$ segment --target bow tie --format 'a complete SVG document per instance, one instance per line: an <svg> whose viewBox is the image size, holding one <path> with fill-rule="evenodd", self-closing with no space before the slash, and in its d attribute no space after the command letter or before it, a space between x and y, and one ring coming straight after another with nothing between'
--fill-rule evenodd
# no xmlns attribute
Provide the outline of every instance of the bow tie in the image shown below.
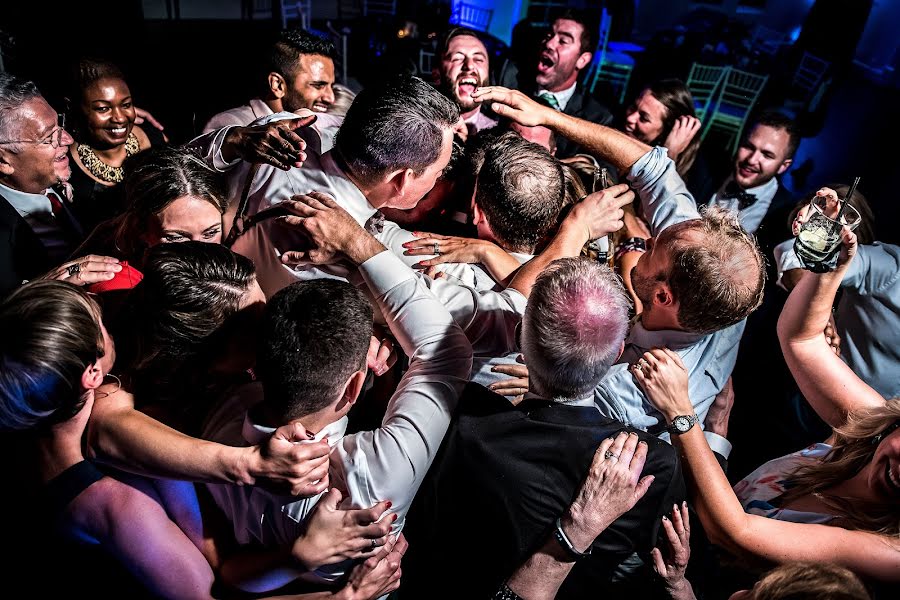
<svg viewBox="0 0 900 600"><path fill-rule="evenodd" d="M726 187L722 196L723 199L736 199L738 202L739 210L743 210L755 203L758 199L756 195L744 191L737 183L732 180Z"/></svg>

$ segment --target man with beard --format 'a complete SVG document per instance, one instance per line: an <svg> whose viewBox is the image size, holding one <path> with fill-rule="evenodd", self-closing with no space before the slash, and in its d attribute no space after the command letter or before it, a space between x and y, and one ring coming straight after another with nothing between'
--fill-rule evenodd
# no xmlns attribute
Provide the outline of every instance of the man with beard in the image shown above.
<svg viewBox="0 0 900 600"><path fill-rule="evenodd" d="M653 237L647 241L647 250L629 249L642 252L631 274L632 285L644 308L628 335L622 355L594 391L594 400L601 413L631 426L668 438L670 424L651 406L635 382L628 368L645 368L640 357L651 348L667 347L679 353L689 373L690 394L696 414L690 416L703 424L717 395L722 391L733 368L746 317L761 304L765 278L764 261L752 237L742 229L734 216L718 207L708 207L701 215L664 147L652 148L624 133L567 116L536 103L522 93L501 88L485 88L475 93L476 102L489 102L496 113L528 126L543 125L584 145L591 152L607 157L614 167L624 172L641 201ZM711 447L726 457L731 448L727 441L707 431Z"/></svg>
<svg viewBox="0 0 900 600"><path fill-rule="evenodd" d="M770 257L774 246L789 237L788 216L794 205L792 194L777 180L790 166L800 140L795 123L782 114L774 111L764 111L752 122L735 155L727 175L711 173L706 164L697 172L692 171L686 182L698 204L715 205L738 212L741 225L748 233L756 234L763 253Z"/></svg>
<svg viewBox="0 0 900 600"><path fill-rule="evenodd" d="M469 135L496 126L498 122L482 112L482 107L474 102L471 97L474 90L488 84L489 62L488 51L476 32L466 28L459 27L451 29L445 36L439 55L441 60L438 85L441 92L457 104Z"/></svg>
<svg viewBox="0 0 900 600"><path fill-rule="evenodd" d="M544 100L546 104L565 114L603 125L609 124L613 118L611 112L591 96L579 82L580 74L592 63L596 23L592 23L585 12L567 8L555 21L544 39L535 69L533 81L510 64L506 65L500 79L501 85L520 89L524 92ZM557 137L556 157L562 159L571 157L584 151L579 144L562 137Z"/></svg>
<svg viewBox="0 0 900 600"><path fill-rule="evenodd" d="M335 80L333 59L335 52L332 42L301 29L292 29L281 31L269 51L264 67L266 78L262 94L242 106L227 110L212 117L203 129L203 134L228 126L245 126L260 118L279 112L295 112L304 108L323 114L334 101L333 85Z"/></svg>

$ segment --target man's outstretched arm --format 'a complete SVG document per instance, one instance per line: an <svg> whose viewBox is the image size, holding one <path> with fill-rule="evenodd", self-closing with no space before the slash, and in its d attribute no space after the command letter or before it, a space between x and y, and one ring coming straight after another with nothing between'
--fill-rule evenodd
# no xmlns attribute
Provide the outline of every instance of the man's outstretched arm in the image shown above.
<svg viewBox="0 0 900 600"><path fill-rule="evenodd" d="M620 171L625 171L631 168L639 158L651 150L649 146L612 128L574 117L535 102L520 91L495 86L480 88L473 93L473 98L477 103L487 104L499 115L504 116L527 126L544 126L582 146L591 153L601 156Z"/></svg>

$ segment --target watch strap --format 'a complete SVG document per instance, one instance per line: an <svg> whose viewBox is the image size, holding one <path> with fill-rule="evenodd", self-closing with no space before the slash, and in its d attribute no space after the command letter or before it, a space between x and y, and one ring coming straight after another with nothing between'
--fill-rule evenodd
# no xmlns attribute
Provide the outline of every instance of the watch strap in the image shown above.
<svg viewBox="0 0 900 600"><path fill-rule="evenodd" d="M699 419L696 414L691 414L689 415L679 415L674 418L670 424L666 429L670 433L678 435L685 433L691 429L695 425L699 423ZM685 418L689 420L690 424L688 428L683 431L679 429L675 426L675 421L682 418Z"/></svg>

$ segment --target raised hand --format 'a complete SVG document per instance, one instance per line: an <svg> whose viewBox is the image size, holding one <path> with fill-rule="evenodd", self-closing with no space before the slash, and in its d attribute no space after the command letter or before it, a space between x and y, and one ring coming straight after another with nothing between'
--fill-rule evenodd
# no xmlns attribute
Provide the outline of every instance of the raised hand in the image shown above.
<svg viewBox="0 0 900 600"><path fill-rule="evenodd" d="M664 559L662 553L659 548L654 548L651 552L656 573L661 577L667 590L672 597L681 600L686 600L694 597L692 587L685 577L685 572L690 559L690 529L689 512L685 501L681 506L674 506L671 515L671 519L663 516L663 526L669 545L668 559Z"/></svg>
<svg viewBox="0 0 900 600"><path fill-rule="evenodd" d="M333 487L319 501L309 516L304 533L295 542L292 549L292 556L303 564L309 570L344 561L370 557L381 551L382 547L388 543L388 535L397 515L387 515L386 511L391 507L391 502L380 502L368 509L357 509L343 510L339 508L342 498L341 492Z"/></svg>
<svg viewBox="0 0 900 600"><path fill-rule="evenodd" d="M481 104L489 103L492 110L497 114L508 118L524 126L545 126L556 113L554 109L540 104L518 90L512 90L497 86L478 88L473 92L472 97L475 102Z"/></svg>
<svg viewBox="0 0 900 600"><path fill-rule="evenodd" d="M586 236L585 240L594 240L619 230L624 226L624 212L623 207L633 202L635 195L627 184L623 183L588 195L574 206L564 220L564 226L576 226L584 229Z"/></svg>
<svg viewBox="0 0 900 600"><path fill-rule="evenodd" d="M145 121L148 122L159 131L163 131L164 127L151 113L144 109L135 106L135 112L136 116L134 124L139 126L143 124Z"/></svg>
<svg viewBox="0 0 900 600"><path fill-rule="evenodd" d="M311 125L317 117L310 111L304 109L298 112L298 118L275 121L263 125L231 128L226 135L222 148L223 158L229 161L240 158L248 162L268 164L285 171L293 167L301 167L306 158L306 142L296 133L297 129Z"/></svg>
<svg viewBox="0 0 900 600"><path fill-rule="evenodd" d="M700 120L696 117L685 115L677 119L663 145L667 148L669 157L674 160L688 147L695 136L698 132L701 126Z"/></svg>

